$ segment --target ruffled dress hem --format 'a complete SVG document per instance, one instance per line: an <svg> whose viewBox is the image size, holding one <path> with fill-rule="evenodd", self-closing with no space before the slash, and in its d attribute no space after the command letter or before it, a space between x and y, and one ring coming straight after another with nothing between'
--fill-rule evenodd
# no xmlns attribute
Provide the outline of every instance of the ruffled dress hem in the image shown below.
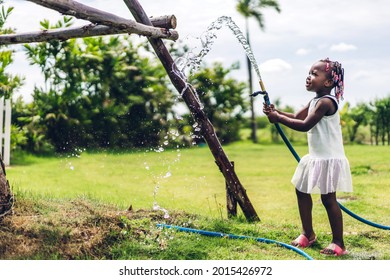
<svg viewBox="0 0 390 280"><path fill-rule="evenodd" d="M295 186L298 191L305 193L318 193L325 194L337 192L352 192L353 190L349 163L347 157L335 158L315 158L308 154L301 158L296 169L291 181Z"/></svg>

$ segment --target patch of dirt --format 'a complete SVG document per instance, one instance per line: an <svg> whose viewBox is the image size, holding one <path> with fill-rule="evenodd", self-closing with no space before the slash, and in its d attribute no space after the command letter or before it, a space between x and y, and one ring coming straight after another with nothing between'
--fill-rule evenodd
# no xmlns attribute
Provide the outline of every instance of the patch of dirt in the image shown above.
<svg viewBox="0 0 390 280"><path fill-rule="evenodd" d="M110 246L124 237L123 232L131 227L132 234L140 235L145 234L142 228L137 229L135 220L166 223L175 222L188 214L171 212L169 220L165 219L163 212L150 210L126 211L118 209L111 205L107 205L84 199L68 200L50 200L23 198L16 201L12 215L5 216L0 222L0 259L110 259ZM129 225L126 223L134 223Z"/></svg>

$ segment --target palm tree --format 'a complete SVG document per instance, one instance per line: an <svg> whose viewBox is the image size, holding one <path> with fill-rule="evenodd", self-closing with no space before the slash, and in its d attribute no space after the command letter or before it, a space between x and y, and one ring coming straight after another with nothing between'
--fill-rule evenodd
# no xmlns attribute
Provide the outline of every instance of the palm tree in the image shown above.
<svg viewBox="0 0 390 280"><path fill-rule="evenodd" d="M279 5L276 0L237 0L238 2L236 7L238 12L245 18L246 30L246 35L248 43L250 46L249 33L249 27L248 23L250 18L252 17L256 19L261 29L264 30L264 20L262 12L262 9L267 8L274 8L277 12L281 12ZM257 137L256 133L257 127L255 117L254 107L253 102L253 97L250 98L251 120L251 131L252 129L251 136L252 140L255 144L257 141ZM247 59L248 75L249 90L251 94L253 92L252 85L252 71L251 64L248 57Z"/></svg>

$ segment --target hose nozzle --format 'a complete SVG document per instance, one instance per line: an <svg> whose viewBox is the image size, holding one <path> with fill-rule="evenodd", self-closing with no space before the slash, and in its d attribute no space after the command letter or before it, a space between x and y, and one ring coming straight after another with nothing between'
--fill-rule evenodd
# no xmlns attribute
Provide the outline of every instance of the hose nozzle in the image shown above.
<svg viewBox="0 0 390 280"><path fill-rule="evenodd" d="M260 94L263 95L267 95L269 94L265 91L255 91L257 92L253 92L253 93L249 95L253 97L254 97Z"/></svg>
<svg viewBox="0 0 390 280"><path fill-rule="evenodd" d="M260 94L261 95L263 95L264 101L265 103L269 105L270 103L269 97L267 91L257 91L251 94L249 95L253 97L254 97Z"/></svg>

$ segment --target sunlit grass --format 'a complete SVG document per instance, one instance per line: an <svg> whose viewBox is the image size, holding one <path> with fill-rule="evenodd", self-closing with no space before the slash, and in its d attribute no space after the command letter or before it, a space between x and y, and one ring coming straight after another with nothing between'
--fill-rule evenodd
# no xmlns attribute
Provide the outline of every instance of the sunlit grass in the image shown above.
<svg viewBox="0 0 390 280"><path fill-rule="evenodd" d="M137 151L125 153L90 153L86 151L79 156L66 156L43 158L34 158L29 165L13 165L8 171L8 179L15 190L57 197L67 197L88 196L125 207L132 205L135 209L152 207L155 202L163 208L184 210L214 216L225 215L225 186L224 179L207 147L189 149L169 150L159 153L152 151ZM285 210L279 219L284 220L296 219L296 204L294 190L290 181L296 165L296 161L284 145L255 145L248 143L240 143L225 147L225 151L231 161L235 162L235 170L250 199L261 219L275 219L275 214L279 215L280 210ZM390 193L387 189L390 183L387 151L388 147L354 146L347 146L346 150L353 174L354 193L348 194L346 203L364 209L370 207L365 214L370 216L375 215L380 220L386 217L374 214L376 210L379 214L387 210ZM299 146L295 148L300 155L306 153L306 146ZM322 212L322 206L317 210ZM346 196L340 192L339 196ZM350 195L354 200L349 200ZM319 199L314 199L320 204Z"/></svg>
<svg viewBox="0 0 390 280"><path fill-rule="evenodd" d="M225 196L226 192L224 179L207 147L194 147L190 149L169 150L159 153L152 150L121 152L93 152L85 151L78 157L73 155L53 157L28 157L7 169L7 176L16 193L44 198L68 198L87 197L114 204L121 209L126 209L131 205L134 210L143 209L152 210L155 203L169 212L181 210L215 219L226 219ZM242 142L223 147L230 161L234 161L237 174L261 220L257 227L262 229L252 233L274 238L287 243L301 231L294 190L290 180L297 162L284 145L264 145ZM348 194L338 193L344 206L366 218L385 225L390 225L390 192L387 187L390 186L389 147L357 146L345 146L346 153L351 165L355 192ZM360 255L352 258L364 258L377 253L377 258L389 258L390 244L381 242L383 231L367 226L344 214L344 226L347 245ZM307 250L317 258L322 258L317 252L330 241L330 229L325 210L318 195L313 195L314 207L313 212L314 226L320 240L318 246ZM296 150L302 157L307 151L307 146L296 146ZM233 227L229 233L234 233Z"/></svg>

